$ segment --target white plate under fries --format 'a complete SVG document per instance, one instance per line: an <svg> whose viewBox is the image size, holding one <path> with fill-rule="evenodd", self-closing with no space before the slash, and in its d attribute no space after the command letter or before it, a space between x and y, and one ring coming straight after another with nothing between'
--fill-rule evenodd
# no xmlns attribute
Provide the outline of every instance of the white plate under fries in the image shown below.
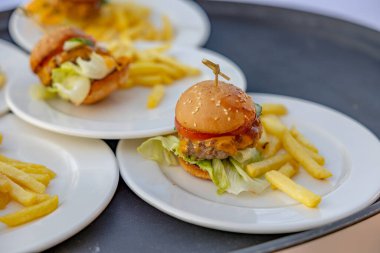
<svg viewBox="0 0 380 253"><path fill-rule="evenodd" d="M112 2L134 2L148 7L152 9L152 20L157 26L161 26L160 15L167 15L170 19L173 25L175 32L173 43L175 44L191 46L201 46L205 44L210 34L210 23L206 14L201 7L191 0L134 0L112 0ZM15 11L10 18L9 29L12 38L15 42L26 50L31 51L34 46L43 35L44 33L41 27L29 18L24 15L21 11ZM25 0L22 2L27 2L30 0Z"/></svg>
<svg viewBox="0 0 380 253"><path fill-rule="evenodd" d="M143 159L135 150L144 140L122 140L117 147L117 156L121 174L124 180L135 193L151 205L170 215L187 222L210 228L234 232L251 233L280 233L295 232L318 227L348 216L368 206L378 198L380 193L380 166L378 161L380 152L380 142L371 132L354 120L336 111L315 103L299 99L284 96L261 94L251 94L256 102L261 103L266 102L281 103L287 106L289 113L283 120L288 126L295 124L304 135L317 145L321 153L326 159L326 166L334 174L329 180L321 181L311 178L306 172L301 169L299 174L294 177L295 181L302 185L323 196L322 201L317 209L308 208L291 199L283 193L269 189L260 195L248 193L235 196L229 194L217 195L215 186L210 182L198 179L188 174L179 167L159 167L155 162Z"/></svg>
<svg viewBox="0 0 380 253"><path fill-rule="evenodd" d="M118 169L114 155L108 146L103 141L63 136L41 130L23 122L13 115L10 114L0 118L0 132L4 136L3 142L0 146L0 154L24 161L43 164L55 171L57 175L47 188L49 194L59 196L59 206L57 210L49 215L29 223L13 228L9 228L0 223L0 252L36 252L44 250L61 242L80 231L97 217L105 208L113 196L117 186L119 177ZM19 209L20 205L12 202L4 210L0 210L0 216Z"/></svg>
<svg viewBox="0 0 380 253"><path fill-rule="evenodd" d="M18 63L21 61L25 61L27 58L26 54L19 49L15 46L3 40L0 40L0 70L6 77L6 82L4 87L0 88L0 116L8 111L8 107L5 98L5 86L13 85L11 83L17 82L21 80L20 73L18 67Z"/></svg>
<svg viewBox="0 0 380 253"><path fill-rule="evenodd" d="M181 62L200 69L202 73L198 76L182 79L165 88L165 97L156 109L150 110L146 108L146 102L151 89L140 87L117 91L103 101L94 105L77 107L70 103L58 98L46 101L33 99L29 91L31 85L39 82L29 69L29 64L26 58L18 64L20 73L23 73L22 81L12 84L6 92L6 99L9 106L16 115L34 125L52 131L69 135L84 137L108 139L139 138L173 132L174 126L174 107L181 93L196 82L214 78L212 71L200 62L204 58L219 63L222 71L230 76L233 83L244 90L246 86L245 76L237 65L218 53L205 49L174 47L168 52Z"/></svg>

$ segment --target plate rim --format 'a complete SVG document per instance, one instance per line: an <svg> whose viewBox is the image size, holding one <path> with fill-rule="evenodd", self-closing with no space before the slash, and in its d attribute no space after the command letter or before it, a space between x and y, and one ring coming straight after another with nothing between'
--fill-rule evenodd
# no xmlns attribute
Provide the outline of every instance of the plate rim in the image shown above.
<svg viewBox="0 0 380 253"><path fill-rule="evenodd" d="M2 47L6 48L6 50L12 51L21 55L22 54L26 55L25 54L22 50L15 45L8 41L3 39L0 39L0 48ZM3 108L0 108L0 116L4 115L9 111L9 107L5 97L6 89L6 87L2 87L1 90L2 88L3 97L5 105Z"/></svg>
<svg viewBox="0 0 380 253"><path fill-rule="evenodd" d="M236 226L231 228L225 225L226 223L221 225L215 224L219 221L207 221L208 218L201 217L197 214L193 214L169 205L163 201L156 199L141 189L130 177L127 172L128 170L122 163L120 158L124 143L133 140L120 140L117 146L116 151L117 162L118 162L120 173L124 181L131 190L143 200L152 206L169 215L185 222L209 228L229 232L233 232L251 234L273 234L286 233L299 232L322 227L330 223L346 218L359 212L375 202L380 196L380 185L378 192L361 204L350 210L345 212L343 216L337 217L331 217L313 225L298 224L297 227L293 227L289 229L279 229L275 231L271 228L260 229L252 228L254 229L244 227L243 229L236 228ZM307 103L315 106L322 107L322 109L331 111L344 117L345 120L350 120L371 136L380 146L380 141L375 134L357 120L348 116L341 112L335 109L322 104L300 98L283 95L266 93L255 93L249 92L248 95L253 96L258 96L274 98L279 98L295 100L298 102Z"/></svg>
<svg viewBox="0 0 380 253"><path fill-rule="evenodd" d="M12 249L8 252L20 252L20 250L36 251L37 252L48 249L64 241L75 235L92 223L108 206L116 193L119 181L119 167L112 149L103 141L98 139L93 139L75 138L79 141L83 140L87 142L91 142L105 150L102 152L105 156L109 156L109 161L110 165L107 169L107 171L113 172L112 183L110 180L111 187L106 191L101 192L105 192L104 197L96 203L97 209L94 208L93 211L83 214L81 221L73 226L73 225L63 233L57 233L48 240L40 240L26 246L24 244L18 249ZM28 135L32 135L33 137L42 138L41 134L46 133L49 135L54 135L61 139L64 136L37 128L24 122L12 114L8 114L0 119L0 121L6 121L11 124L22 124L32 129L33 135L29 132ZM67 150L64 145L58 144L62 147ZM23 226L28 226L28 224L24 224ZM18 233L16 230L14 236ZM62 201L58 204L61 205ZM71 200L65 200L65 202Z"/></svg>
<svg viewBox="0 0 380 253"><path fill-rule="evenodd" d="M194 1L180 0L175 0L181 4L185 5L193 11L197 13L198 17L202 22L204 30L202 34L194 44L187 45L185 44L180 44L178 45L193 47L197 47L204 46L208 40L211 34L211 23L205 10L198 4ZM23 49L28 52L30 52L32 47L30 42L29 44L25 39L20 33L16 24L17 19L19 18L18 15L20 15L18 8L15 8L11 15L9 19L8 26L8 30L11 37L14 42ZM174 0L169 0L168 2Z"/></svg>

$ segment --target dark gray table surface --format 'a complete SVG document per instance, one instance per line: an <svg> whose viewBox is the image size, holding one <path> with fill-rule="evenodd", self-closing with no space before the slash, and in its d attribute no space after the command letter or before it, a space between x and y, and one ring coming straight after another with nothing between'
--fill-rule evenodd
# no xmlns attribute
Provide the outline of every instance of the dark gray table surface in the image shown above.
<svg viewBox="0 0 380 253"><path fill-rule="evenodd" d="M198 1L206 10L211 20L212 32L206 47L223 54L237 63L245 73L248 81L248 91L288 95L314 101L338 110L361 122L380 137L380 33L352 24L334 19L312 14L277 8L251 5ZM169 216L148 205L133 193L121 179L114 197L110 204L98 218L82 231L48 251L55 252L122 252L126 251L141 252L151 251L168 252L223 252L251 247L245 251L263 252L284 247L320 236L356 222L380 211L380 203L378 202L360 213L321 228L290 235L285 234L271 235L252 235L223 232L200 227L183 222ZM11 12L0 13L0 38L11 41L6 26ZM115 151L117 140L107 142Z"/></svg>

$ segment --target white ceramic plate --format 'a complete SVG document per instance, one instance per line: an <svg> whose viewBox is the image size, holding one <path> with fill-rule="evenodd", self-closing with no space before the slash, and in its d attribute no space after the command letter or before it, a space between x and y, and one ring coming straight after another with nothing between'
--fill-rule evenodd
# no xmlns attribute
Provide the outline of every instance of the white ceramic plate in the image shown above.
<svg viewBox="0 0 380 253"><path fill-rule="evenodd" d="M146 101L151 89L139 87L115 92L108 98L95 105L77 107L60 99L46 101L36 100L32 98L29 92L31 84L38 83L38 79L30 72L27 58L18 64L18 71L23 74L20 81L9 86L6 92L6 99L13 112L23 119L35 125L45 129L69 135L94 138L110 139L137 138L147 137L172 132L174 127L174 108L178 98L183 91L198 81L214 78L212 71L200 62L204 57L220 64L222 70L230 76L233 83L243 89L246 89L246 80L239 67L226 58L212 51L205 49L175 47L169 53L182 62L200 69L203 73L198 76L180 80L165 89L165 97L159 106L151 111L146 108Z"/></svg>
<svg viewBox="0 0 380 253"><path fill-rule="evenodd" d="M0 148L0 153L10 157L26 161L44 164L55 171L57 175L47 188L47 193L59 196L59 208L51 214L35 221L13 228L8 228L0 223L0 252L35 252L44 250L61 242L80 231L97 217L105 208L113 196L117 186L119 177L118 169L114 155L108 146L100 140L95 140L69 137L44 131L25 123L11 114L0 118L0 131L4 136L4 141ZM0 215L19 209L20 205L11 202L5 209L0 211Z"/></svg>
<svg viewBox="0 0 380 253"><path fill-rule="evenodd" d="M321 153L326 159L326 167L332 171L333 177L326 181L313 180L306 172L302 171L293 178L296 181L324 197L318 208L314 209L307 208L291 199L281 192L269 190L260 195L247 193L236 196L228 194L218 196L215 187L211 182L198 179L188 174L179 167L160 167L153 161L145 160L137 153L136 149L143 140L124 140L119 143L117 150L117 156L122 177L131 189L144 200L153 206L170 215L187 222L210 228L234 232L251 233L282 233L295 232L318 227L348 216L371 204L379 197L380 189L380 166L378 160L380 152L380 142L371 132L354 120L336 111L318 104L294 98L274 95L258 94L253 94L254 100L259 103L266 102L282 103L288 107L290 114L283 119L289 125L295 124L303 134L319 147Z"/></svg>
<svg viewBox="0 0 380 253"><path fill-rule="evenodd" d="M210 23L206 14L201 7L194 2L189 0L135 0L136 3L150 7L153 11L152 18L154 23L160 26L160 15L167 15L170 19L176 32L173 43L176 44L190 46L201 46L205 44L210 34ZM36 23L19 11L15 11L10 18L9 29L12 39L19 45L28 51L31 51L34 46L43 35L43 29ZM128 0L114 0L114 2L128 2Z"/></svg>
<svg viewBox="0 0 380 253"><path fill-rule="evenodd" d="M16 82L19 82L22 78L19 71L19 62L23 62L28 60L27 55L15 46L3 40L0 40L0 70L4 73L6 77L6 82L4 86L9 86ZM8 107L5 100L5 87L1 87L0 90L0 116L8 111Z"/></svg>

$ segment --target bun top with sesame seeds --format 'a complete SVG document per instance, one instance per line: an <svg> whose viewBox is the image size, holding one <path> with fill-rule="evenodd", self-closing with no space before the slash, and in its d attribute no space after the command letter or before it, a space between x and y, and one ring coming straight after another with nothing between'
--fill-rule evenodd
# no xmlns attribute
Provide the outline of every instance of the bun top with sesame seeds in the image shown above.
<svg viewBox="0 0 380 253"><path fill-rule="evenodd" d="M176 121L183 127L195 132L214 134L220 134L232 132L243 126L251 123L255 121L256 115L255 107L252 98L239 88L231 84L219 81L217 86L214 80L207 80L196 84L184 92L179 99L175 108Z"/></svg>

